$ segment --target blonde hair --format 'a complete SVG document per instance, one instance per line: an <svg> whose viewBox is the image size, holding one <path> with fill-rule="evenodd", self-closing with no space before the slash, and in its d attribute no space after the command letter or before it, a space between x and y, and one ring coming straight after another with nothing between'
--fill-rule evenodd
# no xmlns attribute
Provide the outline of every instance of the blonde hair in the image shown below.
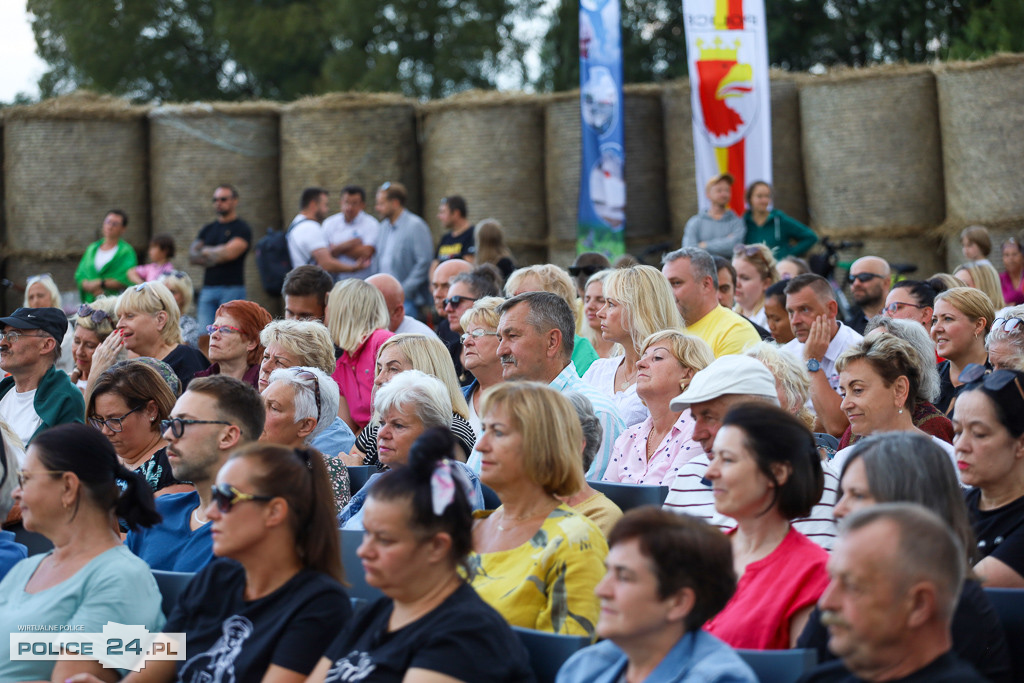
<svg viewBox="0 0 1024 683"><path fill-rule="evenodd" d="M639 353L645 339L656 332L669 329L682 330L685 326L668 281L661 271L651 266L640 265L612 271L604 281L604 298L615 300L622 308L622 326L629 332L634 350Z"/></svg>
<svg viewBox="0 0 1024 683"><path fill-rule="evenodd" d="M745 355L754 358L766 366L773 376L777 384L782 390L784 400L781 407L801 420L808 428L812 428L815 420L814 416L806 406L810 393L810 377L805 367L798 362L794 356L785 352L775 342L760 342L745 351Z"/></svg>
<svg viewBox="0 0 1024 683"><path fill-rule="evenodd" d="M564 299L572 312L575 322L578 317L577 302L578 297L575 285L571 278L565 270L552 264L541 264L517 269L509 277L505 285L506 296L511 297L525 278L532 276L538 280L542 291L550 292Z"/></svg>
<svg viewBox="0 0 1024 683"><path fill-rule="evenodd" d="M498 306L506 300L502 297L485 297L476 301L471 308L467 309L460 318L460 325L464 331L469 325L476 324L491 328L496 330L500 321L500 315L497 311Z"/></svg>
<svg viewBox="0 0 1024 683"><path fill-rule="evenodd" d="M163 283L172 293L176 291L181 294L183 300L180 312L183 316L191 310L194 298L194 287L190 277L185 271L174 271L160 276L159 281Z"/></svg>
<svg viewBox="0 0 1024 683"><path fill-rule="evenodd" d="M663 330L652 334L643 340L640 351L644 352L655 343L664 342L676 360L683 366L698 372L710 365L715 359L712 349L703 339L685 333L679 330Z"/></svg>
<svg viewBox="0 0 1024 683"><path fill-rule="evenodd" d="M534 382L504 382L489 389L483 394L480 414L486 415L496 409L504 409L512 422L510 426L521 433L521 454L524 470L527 476L551 495L570 496L578 492L584 484L584 477L582 457L583 437L579 416L569 399L547 385Z"/></svg>
<svg viewBox="0 0 1024 683"><path fill-rule="evenodd" d="M970 274L974 288L986 294L990 299L995 310L1004 307L1006 303L1003 297L1001 284L998 273L993 266L984 263L974 262L967 262L958 267L956 272L964 269Z"/></svg>
<svg viewBox="0 0 1024 683"><path fill-rule="evenodd" d="M60 308L62 304L62 298L58 287L49 272L44 274L29 277L26 282L25 293L23 307L30 307L28 300L29 290L32 285L38 283L44 286L51 296L51 307Z"/></svg>
<svg viewBox="0 0 1024 683"><path fill-rule="evenodd" d="M376 329L388 328L389 316L387 305L383 295L376 287L357 278L352 278L337 282L329 293L325 315L325 324L335 345L352 354Z"/></svg>
<svg viewBox="0 0 1024 683"><path fill-rule="evenodd" d="M310 366L319 369L329 376L333 373L336 367L333 345L326 327L318 322L293 320L276 320L269 323L259 334L260 344L265 348L277 343L288 353L297 357L299 366Z"/></svg>
<svg viewBox="0 0 1024 683"><path fill-rule="evenodd" d="M475 264L481 264L488 263L495 264L503 257L511 258L511 253L505 242L504 231L500 223L496 219L487 218L477 224L474 230L475 256Z"/></svg>
<svg viewBox="0 0 1024 683"><path fill-rule="evenodd" d="M182 344L182 340L180 328L180 312L177 304L170 290L160 281L144 283L127 288L118 298L115 310L116 316L121 317L127 311L155 316L162 311L167 314L167 320L164 326L160 331L160 337L165 344L175 346Z"/></svg>
<svg viewBox="0 0 1024 683"><path fill-rule="evenodd" d="M468 420L469 408L461 389L449 351L437 337L416 333L405 333L392 336L379 347L377 358L378 360L387 348L394 346L406 357L410 365L415 369L437 378L445 385L451 399L452 408L455 413Z"/></svg>
<svg viewBox="0 0 1024 683"><path fill-rule="evenodd" d="M100 342L104 341L109 334L111 334L117 323L117 316L115 312L118 298L114 296L100 296L88 305L94 310L101 310L107 313L108 317L104 318L100 323L94 323L90 315L84 316L78 315L76 318L75 326L95 333Z"/></svg>
<svg viewBox="0 0 1024 683"><path fill-rule="evenodd" d="M965 286L951 288L938 294L935 299L936 302L946 300L956 309L974 322L980 319L985 319L983 334L987 335L990 330L995 317L995 309L989 296L978 289Z"/></svg>
<svg viewBox="0 0 1024 683"><path fill-rule="evenodd" d="M763 280L768 280L773 284L779 281L780 277L776 267L777 262L772 253L772 250L764 243L750 245L744 245L744 251L734 252L734 258L741 259L749 263L756 269ZM748 255L745 250L752 247L758 251L755 255Z"/></svg>

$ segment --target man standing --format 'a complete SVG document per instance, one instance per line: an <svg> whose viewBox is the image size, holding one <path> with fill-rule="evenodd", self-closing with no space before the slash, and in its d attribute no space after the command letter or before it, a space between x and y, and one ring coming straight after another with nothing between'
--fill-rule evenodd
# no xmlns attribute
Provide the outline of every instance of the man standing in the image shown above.
<svg viewBox="0 0 1024 683"><path fill-rule="evenodd" d="M405 296L400 283L393 276L382 273L378 273L367 278L366 282L377 288L383 294L389 313L389 322L388 329L395 334L408 333L416 333L436 336L433 330L425 324L406 315L404 306Z"/></svg>
<svg viewBox="0 0 1024 683"><path fill-rule="evenodd" d="M745 225L741 217L737 216L728 206L731 196L734 179L730 173L723 173L711 178L706 185L706 194L710 202L710 207L705 211L690 218L685 226L682 247L699 247L715 255L731 258L734 246L743 243L746 231Z"/></svg>
<svg viewBox="0 0 1024 683"><path fill-rule="evenodd" d="M407 191L401 183L385 183L378 191L376 197L376 211L382 218L380 235L378 243L378 272L387 273L399 280L407 297L405 303L406 313L418 319L421 314L419 307L430 304L430 289L428 285L428 276L433 254L433 242L429 227L421 218L406 209Z"/></svg>
<svg viewBox="0 0 1024 683"><path fill-rule="evenodd" d="M368 264L364 259L351 266L334 258L327 234L320 223L326 218L328 209L328 194L326 190L316 187L304 189L300 199L300 211L292 220L287 230L287 239L292 267L296 268L303 265L315 265L334 275L352 272L365 268Z"/></svg>
<svg viewBox="0 0 1024 683"><path fill-rule="evenodd" d="M678 308L686 323L687 332L704 340L711 348L716 358L724 355L741 353L747 348L759 342L760 338L750 322L719 303L718 276L714 258L705 250L693 247L685 247L664 255L662 271L672 288Z"/></svg>
<svg viewBox="0 0 1024 683"><path fill-rule="evenodd" d="M571 359L573 350L575 331L575 319L569 304L559 295L543 291L533 291L514 296L502 303L497 309L500 316L498 331L499 344L496 352L501 359L503 379L508 380L542 382L561 392L576 391L590 400L601 423L603 434L602 443L586 476L588 480L600 480L609 462L614 443L625 429L625 424L611 398L607 395L582 382Z"/></svg>
<svg viewBox="0 0 1024 683"><path fill-rule="evenodd" d="M987 680L952 652L951 622L966 570L965 559L967 552L941 518L920 506L903 502L874 505L847 518L841 528L841 534L827 567L831 580L819 601L822 623L829 628L829 648L840 659L820 666L800 679L804 683L851 683L863 681L950 683L973 683Z"/></svg>
<svg viewBox="0 0 1024 683"><path fill-rule="evenodd" d="M465 259L472 259L475 250L474 235L474 225L467 220L467 206L464 198L458 195L442 198L437 216L442 225L447 231L442 236L439 242L432 268L436 268L437 264L454 258Z"/></svg>
<svg viewBox="0 0 1024 683"><path fill-rule="evenodd" d="M250 226L237 216L238 192L233 185L223 184L214 188L213 201L217 219L203 227L189 248L189 258L191 263L205 267L203 282L197 306L197 318L201 330L213 323L217 307L229 301L246 299L244 276L244 258L252 242L252 231Z"/></svg>
<svg viewBox="0 0 1024 683"><path fill-rule="evenodd" d="M848 348L863 341L861 335L837 320L838 306L828 281L819 275L807 273L791 279L785 288L786 309L795 338L781 348L806 365L811 377L810 398L820 426L817 431L827 432L839 439L850 422L841 408L841 399L838 394L839 376L835 369L836 360Z"/></svg>
<svg viewBox="0 0 1024 683"><path fill-rule="evenodd" d="M858 333L862 335L869 320L883 312L886 298L891 288L891 280L890 267L884 259L874 256L865 256L855 261L851 267L849 277L852 298L859 310L852 311L848 325Z"/></svg>
<svg viewBox="0 0 1024 683"><path fill-rule="evenodd" d="M8 424L26 446L39 432L59 424L84 421L85 405L82 395L65 373L55 367L68 326L67 318L61 310L56 308L18 308L11 316L0 318L0 370L10 375L0 380L0 419Z"/></svg>
<svg viewBox="0 0 1024 683"><path fill-rule="evenodd" d="M161 424L163 436L168 441L167 456L175 479L193 483L195 491L161 496L156 499L156 506L163 519L158 525L129 532L126 544L133 553L144 560L154 569L172 571L197 572L213 559L211 525L205 514L212 500L212 488L219 470L227 460L230 453L241 446L258 439L263 430L265 410L262 398L250 384L225 375L214 375L195 379L177 401L168 420Z"/></svg>
<svg viewBox="0 0 1024 683"><path fill-rule="evenodd" d="M323 228L327 235L330 246L331 254L343 263L354 266L371 260L375 253L380 226L377 220L365 212L365 191L361 186L349 185L341 189L340 212L329 217L323 222ZM373 268L369 266L347 273L340 273L334 278L338 280L350 277L365 278L374 273Z"/></svg>

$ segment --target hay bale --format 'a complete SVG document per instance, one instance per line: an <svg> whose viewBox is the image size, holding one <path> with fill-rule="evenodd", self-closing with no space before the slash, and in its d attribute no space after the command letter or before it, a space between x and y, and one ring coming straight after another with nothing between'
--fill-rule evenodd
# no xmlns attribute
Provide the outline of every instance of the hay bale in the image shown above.
<svg viewBox="0 0 1024 683"><path fill-rule="evenodd" d="M422 163L424 207L423 213L436 237L443 233L434 211L443 197L456 193L466 198L471 222L488 217L496 218L505 228L507 239L519 263L526 264L527 250L537 253L546 248L548 235L545 198L544 117L544 98L531 95L469 92L424 105L421 110Z"/></svg>
<svg viewBox="0 0 1024 683"><path fill-rule="evenodd" d="M1024 55L1002 55L981 62L944 64L935 68L938 90L939 119L941 123L943 168L945 173L946 209L950 220L965 223L1024 219L1024 194L1020 190L1020 180L1024 175L1024 156L1015 142L1024 123Z"/></svg>
<svg viewBox="0 0 1024 683"><path fill-rule="evenodd" d="M625 175L627 196L626 211L626 231L627 245L632 252L636 244L649 242L652 237L662 237L669 233L669 208L666 193L666 160L664 118L661 101L663 88L659 85L629 85L624 87L624 115Z"/></svg>
<svg viewBox="0 0 1024 683"><path fill-rule="evenodd" d="M216 218L210 202L215 187L222 182L238 187L240 198L238 213L253 229L254 242L264 235L268 226L280 228L284 221L279 200L279 106L271 103L247 103L243 104L203 104L162 106L150 112L150 178L152 198L152 234L169 233L174 237L178 250L175 262L189 272L197 288L202 285L204 268L188 264L187 248L202 227ZM265 306L271 298L262 290L254 258L250 252L245 259L245 279L249 297Z"/></svg>
<svg viewBox="0 0 1024 683"><path fill-rule="evenodd" d="M817 228L851 235L885 234L891 237L920 234L942 223L945 215L941 153L934 76L927 67L884 66L867 69L840 71L806 80L800 88L800 115L802 120L804 169L811 220Z"/></svg>
<svg viewBox="0 0 1024 683"><path fill-rule="evenodd" d="M553 258L554 241L571 242L573 254L578 231L578 210L580 179L582 159L580 100L579 91L562 95L554 96L547 101L544 108L544 153L547 219L550 239L552 240L549 258Z"/></svg>
<svg viewBox="0 0 1024 683"><path fill-rule="evenodd" d="M666 191L672 242L681 242L687 220L698 212L698 198L696 186L696 174L694 154L693 127L690 86L687 80L679 80L666 85L662 94L662 101L666 164Z"/></svg>
<svg viewBox="0 0 1024 683"><path fill-rule="evenodd" d="M772 176L774 206L791 216L805 223L809 220L807 208L807 198L804 184L803 159L799 101L799 88L797 78L782 71L772 70L771 77ZM756 178L748 178L748 185Z"/></svg>
<svg viewBox="0 0 1024 683"><path fill-rule="evenodd" d="M89 243L98 239L103 218L108 209L119 208L127 211L130 221L124 238L137 247L144 246L149 236L146 127L145 123L146 109L115 98L78 93L29 106L14 107L4 112L5 207L7 222L7 245L13 250L43 251L57 246L82 252Z"/></svg>
<svg viewBox="0 0 1024 683"><path fill-rule="evenodd" d="M20 287L24 287L28 277L45 273L50 273L62 294L64 307L73 306L78 299L77 286L73 277L81 256L67 255L55 258L52 253L38 252L17 252L6 260L4 276ZM11 312L24 303L24 291L16 291L13 287L0 291L4 295L2 311Z"/></svg>
<svg viewBox="0 0 1024 683"><path fill-rule="evenodd" d="M281 145L281 205L286 221L296 214L302 189L311 186L320 186L332 192L331 213L338 210L337 194L342 186L350 184L362 185L367 192L369 205L372 210L375 189L385 181L404 183L409 192L409 208L419 214L421 210L420 177L414 101L397 95L349 93L337 93L320 97L303 99L286 106L281 113L280 131Z"/></svg>

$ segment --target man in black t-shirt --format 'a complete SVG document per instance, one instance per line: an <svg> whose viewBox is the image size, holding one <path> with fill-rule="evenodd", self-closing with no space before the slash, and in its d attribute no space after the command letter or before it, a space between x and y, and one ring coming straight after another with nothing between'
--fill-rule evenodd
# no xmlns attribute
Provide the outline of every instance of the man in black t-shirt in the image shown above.
<svg viewBox="0 0 1024 683"><path fill-rule="evenodd" d="M467 220L467 206L464 198L458 195L452 195L442 199L439 208L437 216L442 225L447 231L442 235L437 248L434 262L431 267L431 273L441 263L451 259L472 259L475 250L474 233L474 225Z"/></svg>
<svg viewBox="0 0 1024 683"><path fill-rule="evenodd" d="M213 323L216 310L220 305L229 301L246 299L244 276L244 258L252 242L252 231L250 226L237 216L238 192L234 185L222 184L215 188L213 199L217 220L203 227L189 249L190 263L206 267L197 307L197 316L200 330Z"/></svg>

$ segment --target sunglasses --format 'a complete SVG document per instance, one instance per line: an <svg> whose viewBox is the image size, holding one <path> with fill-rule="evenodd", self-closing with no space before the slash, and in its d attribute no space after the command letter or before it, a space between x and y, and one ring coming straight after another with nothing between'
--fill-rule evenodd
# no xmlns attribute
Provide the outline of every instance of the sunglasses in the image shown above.
<svg viewBox="0 0 1024 683"><path fill-rule="evenodd" d="M214 421L206 420L184 419L177 417L160 421L161 434L166 433L169 429L175 438L182 438L185 426L196 424L218 424L231 426L231 422L215 420Z"/></svg>
<svg viewBox="0 0 1024 683"><path fill-rule="evenodd" d="M120 433L123 428L122 421L128 416L143 408L145 403L131 410L119 417L104 419L97 417L90 417L89 422L97 429L101 431L105 425L112 433Z"/></svg>
<svg viewBox="0 0 1024 683"><path fill-rule="evenodd" d="M243 330L232 326L226 325L217 326L212 324L206 326L207 333L211 335L215 333L219 333L223 335L233 333L244 334Z"/></svg>
<svg viewBox="0 0 1024 683"><path fill-rule="evenodd" d="M568 269L570 276L575 277L582 275L589 277L604 269L602 266L596 265L587 265L583 266L570 266Z"/></svg>
<svg viewBox="0 0 1024 683"><path fill-rule="evenodd" d="M994 393L1000 392L1012 383L1014 384L1022 401L1024 401L1024 388L1019 381L1017 373L1009 370L999 370L991 371L981 364L971 364L966 366L959 376L957 380L966 385L968 389L974 389L980 386Z"/></svg>
<svg viewBox="0 0 1024 683"><path fill-rule="evenodd" d="M885 306L884 311L890 314L894 314L898 312L903 307L908 306L920 309L926 308L926 306L922 305L904 302L894 302Z"/></svg>
<svg viewBox="0 0 1024 683"><path fill-rule="evenodd" d="M53 276L49 273L40 274L29 276L26 281L26 285L29 286L37 282L44 281L48 281L53 282Z"/></svg>
<svg viewBox="0 0 1024 683"><path fill-rule="evenodd" d="M751 258L756 257L761 257L762 255L761 249L756 245L750 245L736 244L733 249L733 253L736 255L744 255Z"/></svg>
<svg viewBox="0 0 1024 683"><path fill-rule="evenodd" d="M314 393L317 415L317 421L319 422L321 415L321 403L319 382L315 374L308 371L301 371L296 374L296 378L302 380L312 380L314 387Z"/></svg>
<svg viewBox="0 0 1024 683"><path fill-rule="evenodd" d="M450 297L443 300L443 307L446 308L449 306L456 308L464 301L474 302L479 299L460 295L454 296Z"/></svg>
<svg viewBox="0 0 1024 683"><path fill-rule="evenodd" d="M848 282L852 284L856 281L857 282L864 283L868 282L873 279L878 278L884 278L885 276L877 274L871 273L861 273L854 275L848 275Z"/></svg>
<svg viewBox="0 0 1024 683"><path fill-rule="evenodd" d="M1012 332L1019 328L1022 322L1024 324L1024 319L1014 317L1009 318L996 318L993 323L993 328L1000 328L1006 332Z"/></svg>
<svg viewBox="0 0 1024 683"><path fill-rule="evenodd" d="M463 345L471 337L477 340L481 337L486 336L498 336L498 332L491 332L480 329L476 329L471 332L462 334L460 337L460 341Z"/></svg>
<svg viewBox="0 0 1024 683"><path fill-rule="evenodd" d="M247 501L266 502L273 500L274 496L269 496L245 493L238 490L230 484L223 483L212 486L212 499L220 513L229 513L236 504Z"/></svg>
<svg viewBox="0 0 1024 683"><path fill-rule="evenodd" d="M88 318L95 324L101 324L104 319L107 319L113 321L113 319L108 312L101 309L94 309L88 304L83 304L78 307L77 317Z"/></svg>

